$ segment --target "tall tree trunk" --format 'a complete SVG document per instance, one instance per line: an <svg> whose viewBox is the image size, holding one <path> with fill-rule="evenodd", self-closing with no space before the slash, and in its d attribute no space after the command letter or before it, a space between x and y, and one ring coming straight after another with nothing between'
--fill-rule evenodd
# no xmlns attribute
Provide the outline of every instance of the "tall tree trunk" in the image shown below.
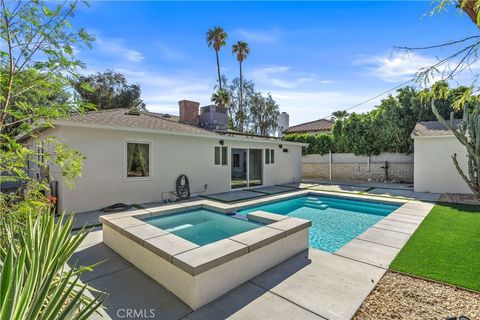
<svg viewBox="0 0 480 320"><path fill-rule="evenodd" d="M220 90L222 90L221 76L220 72L220 68L219 59L218 50L215 50L216 54L217 71L218 75L219 89Z"/></svg>
<svg viewBox="0 0 480 320"><path fill-rule="evenodd" d="M240 131L243 132L244 119L243 104L243 82L242 67L242 63L241 61L239 62L240 68L240 93L239 102L240 120Z"/></svg>

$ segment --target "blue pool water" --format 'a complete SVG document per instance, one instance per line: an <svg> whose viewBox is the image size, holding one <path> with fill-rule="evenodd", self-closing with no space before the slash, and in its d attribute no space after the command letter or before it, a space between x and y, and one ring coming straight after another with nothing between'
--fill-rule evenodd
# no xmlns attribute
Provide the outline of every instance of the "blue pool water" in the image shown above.
<svg viewBox="0 0 480 320"><path fill-rule="evenodd" d="M144 221L159 228L170 232L189 241L199 245L203 245L233 236L237 234L252 230L263 225L238 219L208 210L204 209L198 209L177 214L155 217L144 219Z"/></svg>
<svg viewBox="0 0 480 320"><path fill-rule="evenodd" d="M373 225L398 208L398 205L338 198L317 196L304 196L301 197L285 200L263 205L251 207L238 211L238 214L244 215L250 212L260 210L278 214L307 219L312 221L312 226L309 232L309 243L311 247L330 252L334 252Z"/></svg>

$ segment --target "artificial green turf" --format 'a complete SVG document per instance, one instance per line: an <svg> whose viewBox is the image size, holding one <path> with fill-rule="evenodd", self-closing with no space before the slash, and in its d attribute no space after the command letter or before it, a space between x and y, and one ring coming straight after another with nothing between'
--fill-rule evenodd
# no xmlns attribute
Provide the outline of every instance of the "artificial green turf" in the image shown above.
<svg viewBox="0 0 480 320"><path fill-rule="evenodd" d="M390 266L391 269L420 276L474 290L480 291L480 206L440 203L435 206L416 231Z"/></svg>

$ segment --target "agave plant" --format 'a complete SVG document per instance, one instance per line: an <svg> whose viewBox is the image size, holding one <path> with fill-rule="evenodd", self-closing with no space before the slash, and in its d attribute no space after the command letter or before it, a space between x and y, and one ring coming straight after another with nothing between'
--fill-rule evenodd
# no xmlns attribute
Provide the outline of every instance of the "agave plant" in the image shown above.
<svg viewBox="0 0 480 320"><path fill-rule="evenodd" d="M8 246L0 248L0 319L86 319L101 308L105 295L89 287L81 282L79 277L83 271L91 270L95 266L79 267L70 267L66 264L88 233L84 228L75 235L71 233L73 222L73 215L65 219L63 214L57 222L53 213L45 212L34 219L28 218L25 228L18 234L14 234L12 223L7 222L2 224L0 231L8 238ZM90 292L96 292L95 298Z"/></svg>

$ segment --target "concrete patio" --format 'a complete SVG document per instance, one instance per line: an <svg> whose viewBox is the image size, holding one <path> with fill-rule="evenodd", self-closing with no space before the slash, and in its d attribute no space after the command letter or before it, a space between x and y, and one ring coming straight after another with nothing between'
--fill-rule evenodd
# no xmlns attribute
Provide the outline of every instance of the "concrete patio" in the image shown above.
<svg viewBox="0 0 480 320"><path fill-rule="evenodd" d="M109 293L104 316L108 319L120 319L126 310L135 310L143 312L152 311L157 319L348 319L352 317L383 275L391 262L434 205L430 202L408 201L401 207L350 242L333 254L314 249L309 250L290 259L254 278L207 305L194 312L176 297L102 243L102 232L98 229L91 233L74 255L72 261L82 265L86 265L106 260L92 272L84 275L82 279L93 287ZM365 195L359 197L373 197Z"/></svg>

